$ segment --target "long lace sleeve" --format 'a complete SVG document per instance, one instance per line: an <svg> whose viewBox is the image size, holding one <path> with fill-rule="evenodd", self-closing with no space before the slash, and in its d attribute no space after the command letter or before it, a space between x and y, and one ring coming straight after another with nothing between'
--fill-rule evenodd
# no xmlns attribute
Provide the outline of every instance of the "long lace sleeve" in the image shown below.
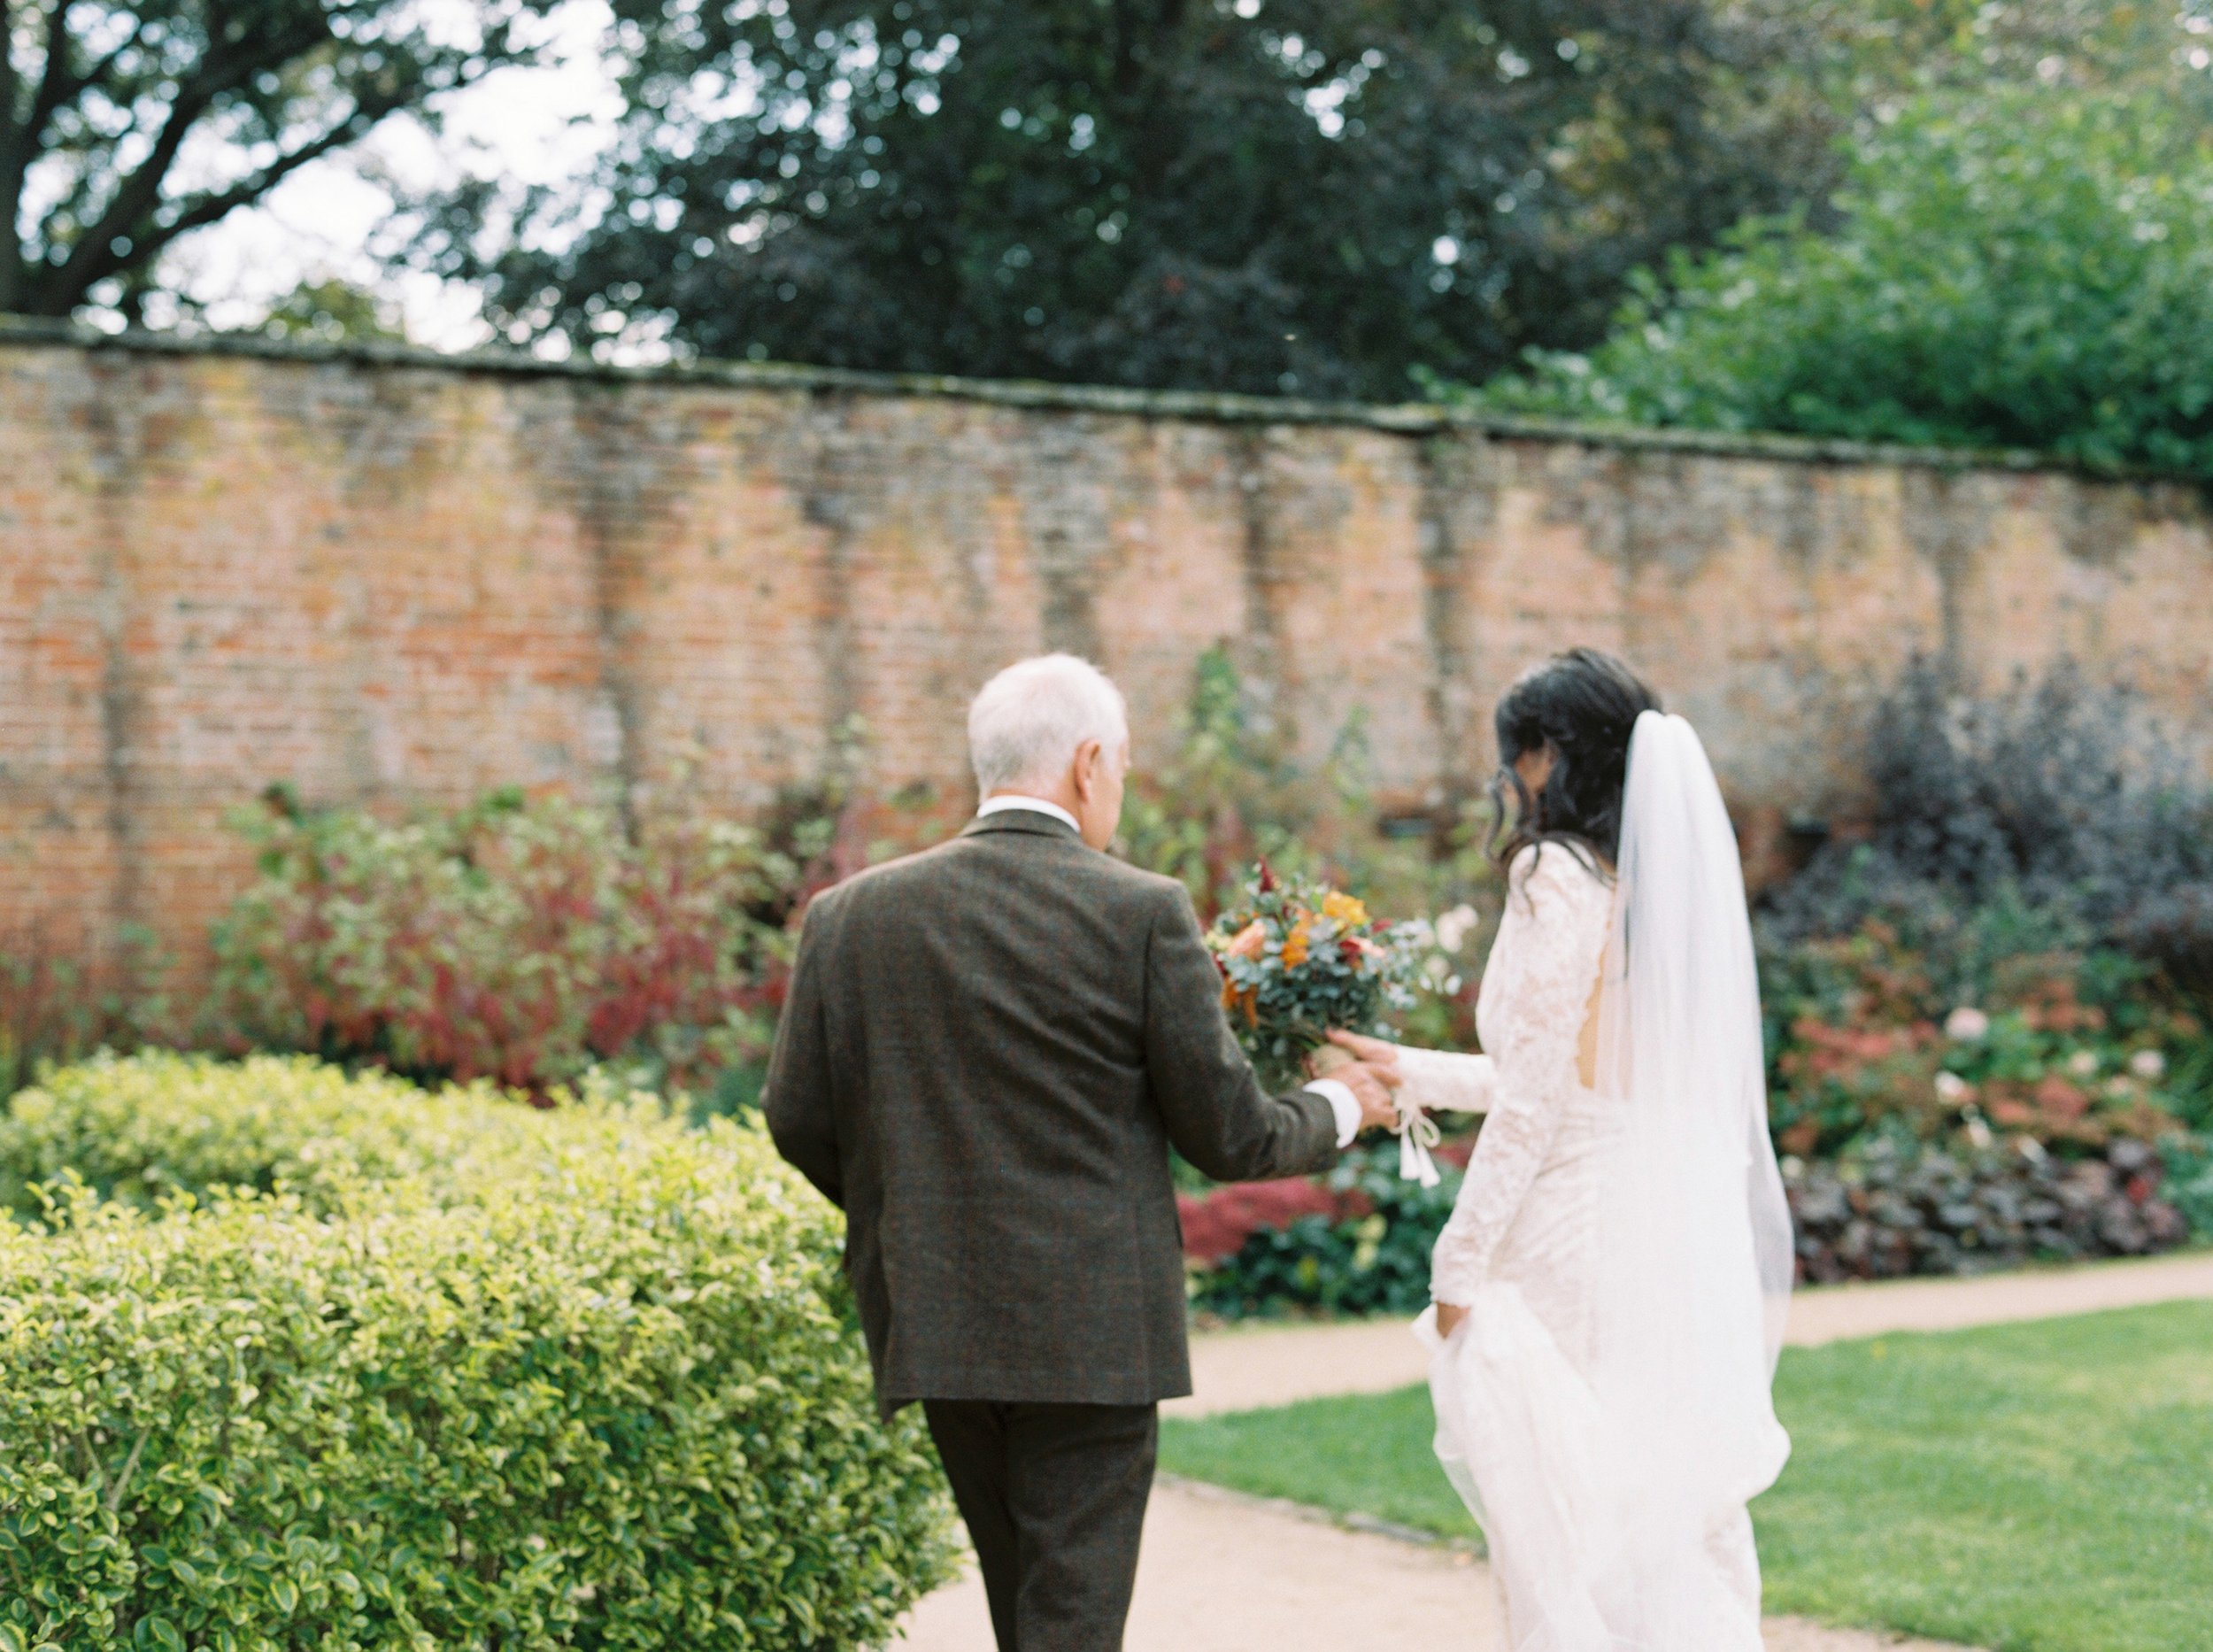
<svg viewBox="0 0 2213 1652"><path fill-rule="evenodd" d="M1488 968L1501 974L1487 984L1482 1019L1492 1063L1489 1111L1453 1212L1433 1250L1432 1296L1441 1302L1466 1307L1489 1269L1492 1256L1552 1147L1566 1100L1576 1085L1577 1044L1600 970L1611 911L1611 892L1571 852L1557 845L1523 852L1510 870L1508 907Z"/></svg>
<svg viewBox="0 0 2213 1652"><path fill-rule="evenodd" d="M1402 1047L1397 1053L1398 1064L1403 1077L1401 1094L1430 1111L1481 1113L1491 1108L1494 1084L1494 1063L1491 1055Z"/></svg>

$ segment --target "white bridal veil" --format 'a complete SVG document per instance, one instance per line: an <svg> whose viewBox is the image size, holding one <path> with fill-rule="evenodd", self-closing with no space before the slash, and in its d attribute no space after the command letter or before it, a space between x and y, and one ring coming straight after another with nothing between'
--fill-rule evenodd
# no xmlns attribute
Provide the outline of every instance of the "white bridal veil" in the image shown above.
<svg viewBox="0 0 2213 1652"><path fill-rule="evenodd" d="M1789 1447L1772 1409L1771 1386L1794 1269L1791 1222L1768 1128L1760 1007L1753 944L1737 843L1705 750L1685 719L1647 711L1637 720L1630 748L1614 916L1600 992L1598 1091L1623 1107L1623 1132L1601 1185L1592 1389L1626 1455L1617 1484L1624 1495L1610 1545L1633 1633L1616 1644L1689 1651L1718 1621L1709 1588L1728 1588L1743 1502L1774 1482ZM1758 1646L1756 1617L1742 1644Z"/></svg>
<svg viewBox="0 0 2213 1652"><path fill-rule="evenodd" d="M1772 1410L1771 1384L1793 1271L1791 1224L1768 1131L1756 971L1739 852L1714 775L1697 734L1683 718L1646 711L1637 721L1630 746L1615 901L1600 999L1598 1094L1620 1111L1600 1167L1590 1367L1577 1370L1509 1283L1482 1288L1466 1325L1432 1367L1440 1458L1486 1527L1510 1607L1515 1652L1755 1652L1760 1645L1757 1568L1743 1505L1779 1473L1789 1443Z"/></svg>

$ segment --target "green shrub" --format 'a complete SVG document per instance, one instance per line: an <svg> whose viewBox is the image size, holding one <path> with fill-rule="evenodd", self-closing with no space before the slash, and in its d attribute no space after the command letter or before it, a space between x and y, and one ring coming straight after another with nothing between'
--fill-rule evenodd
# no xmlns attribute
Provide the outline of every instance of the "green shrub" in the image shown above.
<svg viewBox="0 0 2213 1652"><path fill-rule="evenodd" d="M2213 1236L2213 1140L2201 1137L2164 1144L2165 1177L2163 1191L2194 1233L2201 1238Z"/></svg>
<svg viewBox="0 0 2213 1652"><path fill-rule="evenodd" d="M303 1058L258 1056L236 1065L203 1057L149 1051L127 1060L106 1054L49 1073L37 1086L17 1094L0 1120L0 1202L25 1216L37 1216L47 1203L33 1187L72 1173L102 1199L120 1200L149 1212L175 1193L204 1194L220 1187L295 1193L317 1214L335 1209L349 1189L426 1179L451 1194L486 1158L538 1141L543 1133L487 1085L450 1089L434 1109L414 1085L376 1073L351 1077L341 1069Z"/></svg>
<svg viewBox="0 0 2213 1652"><path fill-rule="evenodd" d="M2025 446L2096 467L2147 467L2213 475L2213 158L2198 124L2164 95L2018 89L1924 96L1862 128L1833 234L1776 221L1747 224L1721 252L1679 256L1664 282L1648 276L1608 338L1586 355L1536 356L1528 376L1493 382L1476 396L1486 406L1577 418L1985 448Z"/></svg>
<svg viewBox="0 0 2213 1652"><path fill-rule="evenodd" d="M151 1213L75 1188L42 1226L0 1226L0 1647L410 1648L813 1648L882 1644L908 1603L946 1572L947 1507L916 1416L880 1423L838 1271L839 1224L750 1127L682 1128L651 1102L600 1100L551 1113L423 1098L409 1131L405 1088L388 1080L334 1081L305 1063L116 1062L70 1073L17 1099L16 1112L54 1117L139 1119L114 1182L131 1197L212 1179L285 1184L309 1157L271 1111L222 1089L288 1095L312 1119L356 1097L365 1144L341 1177L349 1195L327 1216L290 1193L218 1193ZM478 1170L417 1176L411 1163L436 1157L459 1117L505 1131Z"/></svg>

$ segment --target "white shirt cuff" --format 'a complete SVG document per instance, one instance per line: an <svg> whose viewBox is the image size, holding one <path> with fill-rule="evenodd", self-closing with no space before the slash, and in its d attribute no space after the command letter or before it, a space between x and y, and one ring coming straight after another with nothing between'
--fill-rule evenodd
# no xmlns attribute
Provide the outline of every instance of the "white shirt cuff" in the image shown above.
<svg viewBox="0 0 2213 1652"><path fill-rule="evenodd" d="M1330 1105L1338 1124L1338 1147L1343 1148L1350 1146L1360 1131L1362 1115L1361 1105L1348 1086L1339 1080L1321 1077L1305 1085L1307 1091L1322 1096Z"/></svg>

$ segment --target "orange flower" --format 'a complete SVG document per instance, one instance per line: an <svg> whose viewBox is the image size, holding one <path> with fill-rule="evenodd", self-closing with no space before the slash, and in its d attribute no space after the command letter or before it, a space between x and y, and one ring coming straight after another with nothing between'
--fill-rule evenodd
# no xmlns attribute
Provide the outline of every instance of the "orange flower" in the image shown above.
<svg viewBox="0 0 2213 1652"><path fill-rule="evenodd" d="M1325 897L1322 903L1322 915L1333 921L1343 930L1364 929L1370 922L1369 915L1362 901L1344 892L1332 890Z"/></svg>
<svg viewBox="0 0 2213 1652"><path fill-rule="evenodd" d="M1240 990L1231 981L1224 979L1222 994L1222 1006L1225 1011L1241 1009L1251 1025L1257 1028L1257 991L1253 989Z"/></svg>
<svg viewBox="0 0 2213 1652"><path fill-rule="evenodd" d="M1235 937L1225 949L1228 955L1247 958L1256 958L1263 953L1268 937L1266 926L1262 922L1256 920L1250 923Z"/></svg>
<svg viewBox="0 0 2213 1652"><path fill-rule="evenodd" d="M1288 969L1300 967L1308 958L1310 948L1310 931L1312 915L1302 912L1299 919L1284 940L1281 954L1284 966Z"/></svg>

